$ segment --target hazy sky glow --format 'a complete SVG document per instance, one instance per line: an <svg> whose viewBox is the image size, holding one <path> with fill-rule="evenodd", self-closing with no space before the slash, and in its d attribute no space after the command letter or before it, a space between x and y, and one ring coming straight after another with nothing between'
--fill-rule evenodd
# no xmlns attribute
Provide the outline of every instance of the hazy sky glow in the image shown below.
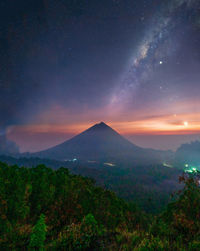
<svg viewBox="0 0 200 251"><path fill-rule="evenodd" d="M0 69L0 114L1 118L0 133L7 133L8 138L14 140L19 144L22 151L36 151L61 142L71 137L97 122L104 121L134 142L142 146L166 149L176 147L186 140L199 139L200 129L200 24L200 2L196 0L140 0L136 1L128 0L119 0L55 1L51 0L41 1L19 1L16 6L8 0L0 2L1 16L1 35L0 58L2 67ZM171 135L167 141L163 142L164 135Z"/></svg>

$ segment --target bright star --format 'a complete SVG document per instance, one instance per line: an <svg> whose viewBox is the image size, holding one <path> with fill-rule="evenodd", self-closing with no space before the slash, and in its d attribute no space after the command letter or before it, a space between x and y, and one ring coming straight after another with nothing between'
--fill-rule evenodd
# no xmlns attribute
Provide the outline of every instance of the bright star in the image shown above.
<svg viewBox="0 0 200 251"><path fill-rule="evenodd" d="M163 63L163 61L158 62L160 63L161 66Z"/></svg>

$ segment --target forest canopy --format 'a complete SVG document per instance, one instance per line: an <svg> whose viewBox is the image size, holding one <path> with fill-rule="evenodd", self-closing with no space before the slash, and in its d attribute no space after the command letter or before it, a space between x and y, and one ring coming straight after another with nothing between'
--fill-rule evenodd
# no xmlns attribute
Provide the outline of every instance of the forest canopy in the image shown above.
<svg viewBox="0 0 200 251"><path fill-rule="evenodd" d="M186 174L180 178L180 182L184 182L184 187L177 195L176 200L172 201L161 214L154 217L145 213L138 208L136 204L127 202L122 199L117 197L114 192L96 186L94 180L77 175L71 174L68 169L64 168L53 170L42 165L33 168L29 168L14 166L9 166L0 162L0 246L2 250L25 250L29 249L52 250L151 250L199 250L200 246L200 198L199 175L198 173L193 176Z"/></svg>

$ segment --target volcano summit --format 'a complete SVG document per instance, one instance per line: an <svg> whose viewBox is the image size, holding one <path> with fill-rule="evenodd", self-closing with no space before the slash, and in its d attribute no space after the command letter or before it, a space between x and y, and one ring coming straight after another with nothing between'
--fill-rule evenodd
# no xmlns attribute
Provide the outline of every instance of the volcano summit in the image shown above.
<svg viewBox="0 0 200 251"><path fill-rule="evenodd" d="M144 163L157 163L162 161L164 152L151 149L145 149L137 146L129 141L103 122L99 122L101 123L96 124L73 138L62 143L56 146L40 152L34 153L33 155L41 158L45 158L61 160L77 159L81 161L89 161L118 162L128 162L141 164Z"/></svg>

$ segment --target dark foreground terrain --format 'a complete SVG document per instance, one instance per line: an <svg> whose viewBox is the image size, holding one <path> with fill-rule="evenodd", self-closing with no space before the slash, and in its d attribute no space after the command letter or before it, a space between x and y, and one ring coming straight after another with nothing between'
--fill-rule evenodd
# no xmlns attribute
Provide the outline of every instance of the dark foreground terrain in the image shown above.
<svg viewBox="0 0 200 251"><path fill-rule="evenodd" d="M0 166L0 250L7 250L115 250L200 250L200 192L198 172L194 175L180 177L180 180L184 185L183 189L176 194L174 198L163 211L160 215L153 216L141 211L134 202L129 203L119 198L112 192L96 186L93 180L79 175L73 175L65 168L54 170L41 165L34 168L27 168L15 166L11 166L1 163Z"/></svg>
<svg viewBox="0 0 200 251"><path fill-rule="evenodd" d="M171 198L171 194L183 187L178 181L179 176L183 174L183 170L166 166L161 164L136 165L129 163L120 163L113 165L111 163L93 162L67 161L63 161L35 158L16 158L8 156L0 156L0 161L12 166L15 165L29 167L34 167L40 165L44 165L55 170L61 167L68 168L72 174L82 175L82 176L91 178L95 180L97 185L115 192L121 198L125 199L127 201L137 203L146 213L156 214L161 212L169 202Z"/></svg>

